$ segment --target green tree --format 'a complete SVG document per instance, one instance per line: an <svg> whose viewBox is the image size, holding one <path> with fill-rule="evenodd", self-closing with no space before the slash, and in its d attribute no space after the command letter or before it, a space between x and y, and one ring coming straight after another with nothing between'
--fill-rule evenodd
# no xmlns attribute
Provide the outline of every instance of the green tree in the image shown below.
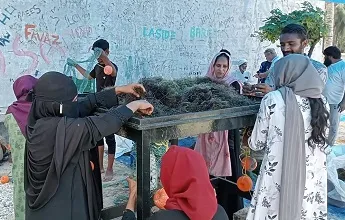
<svg viewBox="0 0 345 220"><path fill-rule="evenodd" d="M324 20L324 12L321 8L315 7L309 2L303 2L301 10L295 10L288 14L283 12L279 9L275 9L271 11L271 16L263 21L266 23L261 27L257 33L261 41L267 40L274 43L278 40L282 29L287 25L292 23L301 24L307 29L309 40L310 50L309 48L308 56L311 56L316 45L323 37L327 36L328 28Z"/></svg>
<svg viewBox="0 0 345 220"><path fill-rule="evenodd" d="M337 46L342 50L340 51L345 51L345 5L341 4L337 4L339 5L336 5L334 15L334 40L333 44Z"/></svg>

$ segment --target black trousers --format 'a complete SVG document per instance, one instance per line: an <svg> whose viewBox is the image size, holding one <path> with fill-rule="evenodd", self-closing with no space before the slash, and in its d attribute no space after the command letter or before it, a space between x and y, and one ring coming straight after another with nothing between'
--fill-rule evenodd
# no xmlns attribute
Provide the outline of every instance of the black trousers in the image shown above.
<svg viewBox="0 0 345 220"><path fill-rule="evenodd" d="M108 145L108 154L115 154L116 148L115 135L113 134L111 135L110 135L106 137L105 137L107 145ZM97 142L97 146L104 146L104 139L101 140Z"/></svg>
<svg viewBox="0 0 345 220"><path fill-rule="evenodd" d="M236 186L230 186L228 182L218 179L211 182L216 191L218 204L222 206L225 210L230 220L234 219L233 218L233 214L244 207L243 202L243 198L239 196L239 191ZM240 138L238 130L230 130L229 133L229 146L231 162L232 172L232 176L228 177L222 177L236 183L238 178L242 175L242 169L240 159L239 161L240 150L239 146L235 148L235 142L238 146L240 143ZM214 178L211 175L210 178Z"/></svg>

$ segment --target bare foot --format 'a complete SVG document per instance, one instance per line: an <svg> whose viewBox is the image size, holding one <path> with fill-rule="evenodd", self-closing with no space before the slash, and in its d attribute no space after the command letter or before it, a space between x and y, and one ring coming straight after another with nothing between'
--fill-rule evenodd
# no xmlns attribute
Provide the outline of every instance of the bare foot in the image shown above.
<svg viewBox="0 0 345 220"><path fill-rule="evenodd" d="M102 173L106 172L104 170L104 168L100 168L100 172Z"/></svg>
<svg viewBox="0 0 345 220"><path fill-rule="evenodd" d="M113 178L113 170L108 170L107 168L103 181L106 182L111 181Z"/></svg>

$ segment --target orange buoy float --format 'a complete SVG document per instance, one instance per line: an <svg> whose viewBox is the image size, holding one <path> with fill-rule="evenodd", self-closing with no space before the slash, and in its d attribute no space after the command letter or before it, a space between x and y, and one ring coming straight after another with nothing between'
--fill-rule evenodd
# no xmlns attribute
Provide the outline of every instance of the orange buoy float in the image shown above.
<svg viewBox="0 0 345 220"><path fill-rule="evenodd" d="M237 181L237 186L239 189L240 190L244 192L248 192L252 189L253 183L251 179L248 175L244 175L240 177Z"/></svg>
<svg viewBox="0 0 345 220"><path fill-rule="evenodd" d="M165 188L160 188L162 189L157 190L153 197L154 203L159 209L165 209L166 202L168 199L169 198L164 189Z"/></svg>
<svg viewBox="0 0 345 220"><path fill-rule="evenodd" d="M242 167L247 171L252 171L256 169L257 167L257 163L256 159L249 156L247 156L242 159L241 160Z"/></svg>
<svg viewBox="0 0 345 220"><path fill-rule="evenodd" d="M108 65L104 67L104 73L107 75L111 75L112 71L113 71L111 66Z"/></svg>
<svg viewBox="0 0 345 220"><path fill-rule="evenodd" d="M5 175L1 177L0 180L1 184L5 184L9 182L10 180L9 176Z"/></svg>

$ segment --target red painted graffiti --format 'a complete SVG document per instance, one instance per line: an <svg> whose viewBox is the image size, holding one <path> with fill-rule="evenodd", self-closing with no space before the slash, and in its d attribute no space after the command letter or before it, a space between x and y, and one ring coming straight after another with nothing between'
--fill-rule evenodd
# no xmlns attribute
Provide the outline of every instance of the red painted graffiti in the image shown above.
<svg viewBox="0 0 345 220"><path fill-rule="evenodd" d="M50 64L50 62L48 58L45 54L43 48L43 44L44 43L40 42L39 51L40 49L40 54L43 60L48 64Z"/></svg>
<svg viewBox="0 0 345 220"><path fill-rule="evenodd" d="M38 32L36 29L36 25L34 24L26 24L24 29L25 39L30 40L37 42L41 42L45 43L49 45L57 45L61 44L60 40L59 42L60 36L56 34L51 34L46 32L42 33Z"/></svg>
<svg viewBox="0 0 345 220"><path fill-rule="evenodd" d="M21 49L19 49L20 41L20 37L21 36L17 35L12 45L14 54L18 56L28 57L32 59L32 63L30 67L23 72L22 74L26 75L31 73L34 72L38 65L38 56L33 52L29 51L25 51Z"/></svg>
<svg viewBox="0 0 345 220"><path fill-rule="evenodd" d="M39 48L40 54L42 58L45 62L46 64L50 64L50 60L47 55L53 51L54 51L54 50L59 52L62 57L65 57L66 55L65 49L59 45L51 46L48 45L49 48L47 53L46 54L44 49L46 45L42 42L40 42L40 44Z"/></svg>
<svg viewBox="0 0 345 220"><path fill-rule="evenodd" d="M85 38L89 37L92 33L92 27L90 26L84 26L86 27L81 26L70 30L70 36L73 38Z"/></svg>

